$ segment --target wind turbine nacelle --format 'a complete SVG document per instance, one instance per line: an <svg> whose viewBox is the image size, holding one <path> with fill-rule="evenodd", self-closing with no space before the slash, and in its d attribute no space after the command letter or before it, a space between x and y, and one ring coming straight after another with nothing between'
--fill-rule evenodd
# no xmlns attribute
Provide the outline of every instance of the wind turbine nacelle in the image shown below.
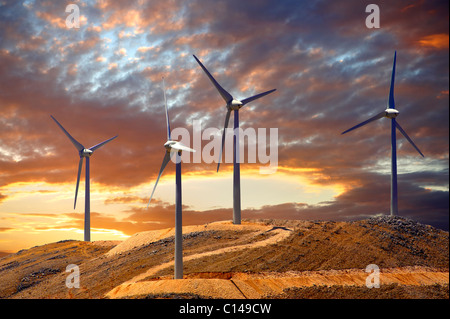
<svg viewBox="0 0 450 319"><path fill-rule="evenodd" d="M80 152L80 156L83 157L91 157L93 153L93 151L88 149L84 149Z"/></svg>
<svg viewBox="0 0 450 319"><path fill-rule="evenodd" d="M387 108L385 111L385 117L392 119L397 117L399 113L399 111L395 109L391 108Z"/></svg>
<svg viewBox="0 0 450 319"><path fill-rule="evenodd" d="M172 147L172 145L178 143L175 141L169 140L164 144L164 148L165 147L167 151L170 151Z"/></svg>
<svg viewBox="0 0 450 319"><path fill-rule="evenodd" d="M239 110L243 105L243 103L241 101L234 99L229 103L229 108L233 110Z"/></svg>

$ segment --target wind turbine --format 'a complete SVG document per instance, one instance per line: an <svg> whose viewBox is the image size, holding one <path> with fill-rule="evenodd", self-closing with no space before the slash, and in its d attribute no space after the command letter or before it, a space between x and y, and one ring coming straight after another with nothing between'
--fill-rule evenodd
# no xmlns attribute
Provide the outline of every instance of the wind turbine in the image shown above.
<svg viewBox="0 0 450 319"><path fill-rule="evenodd" d="M234 124L233 147L234 150L233 155L233 224L241 224L241 220L240 175L239 144L239 133L237 129L239 128L239 109L250 102L269 94L275 91L277 89L274 89L240 100L235 99L230 93L223 89L206 68L195 55L193 55L196 60L222 97L226 103L227 110L222 138L222 142L220 152L217 169L218 173L225 140L225 131L228 126L230 116L232 109L234 112Z"/></svg>
<svg viewBox="0 0 450 319"><path fill-rule="evenodd" d="M78 151L80 156L77 178L74 203L74 210L76 207L77 195L79 184L81 171L84 157L86 159L85 178L85 212L84 235L84 241L90 241L90 158L95 150L99 149L99 148L117 137L117 135L111 138L91 147L87 149L80 143L72 137L56 119L51 115L51 117L66 135L70 140Z"/></svg>
<svg viewBox="0 0 450 319"><path fill-rule="evenodd" d="M395 109L394 94L395 69L396 65L396 52L395 50L391 79L388 103L387 108L383 111L363 122L341 133L344 134L369 123L384 117L391 119L391 153L392 151L391 160L391 199L390 216L398 215L398 207L397 184L397 166L396 143L396 129L398 129L423 158L424 156L422 153L396 120L399 113L399 111Z"/></svg>
<svg viewBox="0 0 450 319"><path fill-rule="evenodd" d="M166 166L176 152L176 193L175 226L175 264L174 268L175 272L174 277L176 279L182 279L183 277L182 243L182 199L181 176L181 155L182 151L194 152L196 151L185 146L179 142L171 139L171 134L167 103L164 82L164 77L163 80L163 85L165 108L167 131L167 141L164 145L165 149L165 153L161 167L151 195L147 207L149 206L159 180Z"/></svg>

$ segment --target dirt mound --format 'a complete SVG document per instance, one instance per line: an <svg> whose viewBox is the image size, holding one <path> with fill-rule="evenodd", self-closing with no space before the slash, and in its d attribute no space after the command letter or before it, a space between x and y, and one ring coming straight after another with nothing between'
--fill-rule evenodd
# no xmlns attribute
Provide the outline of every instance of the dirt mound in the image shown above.
<svg viewBox="0 0 450 319"><path fill-rule="evenodd" d="M161 279L160 280L146 281L128 285L121 285L111 293L107 293L106 297L111 298L127 298L131 296L142 298L148 295L154 296L171 295L178 295L191 294L203 298L243 299L243 295L236 288L232 281L220 279L185 279L181 280Z"/></svg>
<svg viewBox="0 0 450 319"><path fill-rule="evenodd" d="M367 273L361 269L338 270L306 272L277 273L273 272L256 274L242 273L203 273L191 274L182 280L176 280L164 278L121 285L107 294L107 298L128 298L132 295L136 298L143 298L147 296L182 295L193 295L203 298L246 299L258 299L284 295L289 296L300 293L302 288L319 286L326 287L359 287L358 291L363 295L371 290L365 286ZM383 286L392 284L406 286L448 286L449 276L448 272L422 267L406 267L404 268L386 269L380 275L380 281Z"/></svg>
<svg viewBox="0 0 450 319"><path fill-rule="evenodd" d="M64 274L67 266L71 264L80 264L86 261L104 254L112 248L116 243L105 241L98 243L95 242L91 243L72 240L56 242L55 243L37 246L27 250L22 250L14 254L10 254L0 259L0 298L6 298L18 295L22 297L27 297L27 294L31 289L39 287L45 291L46 287L46 282L59 274ZM33 298L33 294L29 297Z"/></svg>
<svg viewBox="0 0 450 319"><path fill-rule="evenodd" d="M235 225L230 221L220 221L201 225L187 226L183 227L183 239L187 239L199 233L206 232L229 231L237 231L241 233L246 232L258 232L271 230L272 226L254 222L244 221L239 225ZM165 240L172 241L175 234L175 228L168 228L166 229L149 231L137 233L132 236L112 249L107 254L108 257L118 254L125 253L133 249L148 245L154 242Z"/></svg>
<svg viewBox="0 0 450 319"><path fill-rule="evenodd" d="M263 220L246 220L240 225L234 225L230 222L217 222L203 225L183 227L183 248L184 280L173 281L174 228L139 233L122 242L87 242L65 241L37 247L0 258L0 298L99 298L172 297L177 296L209 298L260 298L270 295L283 295L287 290L315 285L362 286L367 275L363 270L370 264L377 264L386 280L382 285L396 284L415 288L420 284L430 286L448 284L449 244L448 233L404 218L379 217L366 220L351 222ZM64 283L68 275L65 271L68 264L77 264L80 269L80 289L68 289Z"/></svg>

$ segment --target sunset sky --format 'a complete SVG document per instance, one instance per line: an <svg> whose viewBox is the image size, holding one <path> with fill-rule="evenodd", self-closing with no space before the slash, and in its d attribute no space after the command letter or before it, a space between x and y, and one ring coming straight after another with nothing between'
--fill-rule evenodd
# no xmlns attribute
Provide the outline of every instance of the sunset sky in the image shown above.
<svg viewBox="0 0 450 319"><path fill-rule="evenodd" d="M274 174L260 174L261 163L241 163L242 218L270 218L347 221L390 213L390 121L383 119L345 135L339 133L383 110L387 103L394 51L397 50L395 101L400 114L397 119L426 157L422 156L398 133L399 214L445 230L449 228L449 1L342 1L236 0L218 1L200 0L62 1L0 0L0 251L12 252L37 245L68 239L83 240L84 198L84 167L75 211L73 205L78 159L78 152L49 116L53 115L83 146L89 147L118 134L116 139L95 152L91 160L91 240L122 240L137 232L174 226L175 165L169 163L159 183L150 208L146 206L163 158L166 139L163 91L161 77L165 78L172 129L185 128L192 134L193 121L202 121L202 128L222 128L226 112L224 102L192 56L196 55L214 75L219 83L238 99L275 88L276 92L244 106L239 113L242 128L278 128L278 168ZM183 225L232 219L232 164L224 163L216 174L216 163L183 163ZM365 8L368 3L377 3L380 9L380 29L367 29ZM65 7L72 2L80 8L80 28L67 28Z"/></svg>

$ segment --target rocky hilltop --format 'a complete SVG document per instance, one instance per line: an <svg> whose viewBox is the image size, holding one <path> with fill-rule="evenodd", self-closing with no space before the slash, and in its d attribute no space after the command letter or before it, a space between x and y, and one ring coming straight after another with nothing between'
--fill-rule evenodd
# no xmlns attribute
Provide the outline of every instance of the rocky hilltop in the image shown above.
<svg viewBox="0 0 450 319"><path fill-rule="evenodd" d="M123 242L96 242L64 241L36 247L0 258L0 298L253 298L448 298L449 233L402 217L381 216L359 221L347 222L284 220L244 220L242 225L234 225L229 221L183 227L184 280L173 280L174 228L137 233ZM377 289L370 289L365 286L367 275L365 269L370 263L379 266L381 287ZM80 270L80 288L70 288L66 287L66 267L70 264L78 265Z"/></svg>

